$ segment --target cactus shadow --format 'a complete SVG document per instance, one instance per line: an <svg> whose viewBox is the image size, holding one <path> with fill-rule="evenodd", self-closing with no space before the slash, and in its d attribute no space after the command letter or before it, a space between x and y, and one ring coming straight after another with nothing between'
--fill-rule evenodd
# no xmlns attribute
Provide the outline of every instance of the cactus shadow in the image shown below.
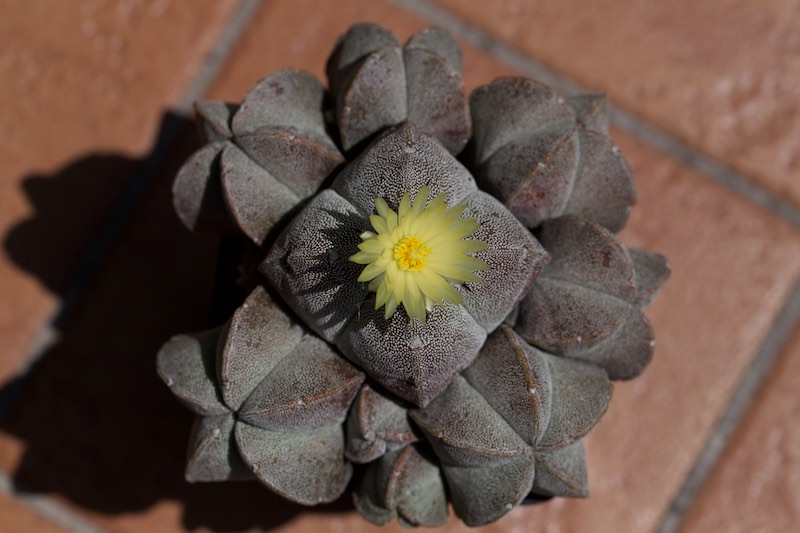
<svg viewBox="0 0 800 533"><path fill-rule="evenodd" d="M3 236L4 250L11 261L61 300L61 310L52 323L57 336L24 374L0 385L0 443L17 492L56 496L78 514L109 522L121 515L141 514L155 516L141 520L169 520L177 507L182 527L218 530L273 529L304 512L347 512L353 508L348 499L311 509L284 501L255 482L190 485L182 480L188 436L194 415L180 405L155 374L155 354L162 343L175 333L204 329L215 325L213 298L220 240L196 236L184 229L173 212L170 189L173 176L187 156L198 147L192 129L184 118L166 113L154 148L141 159L120 154L86 154L52 174L25 176L21 187L34 212ZM127 215L101 246L109 225L119 218L120 205L127 206ZM87 268L84 258L95 253L94 268Z"/></svg>
<svg viewBox="0 0 800 533"><path fill-rule="evenodd" d="M364 231L372 229L367 219L356 213L342 213L326 209L327 214L337 222L335 227L322 230L321 235L331 245L327 252L311 258L311 266L307 272L318 281L304 291L303 295L326 295L321 299L327 302L311 314L313 320L323 329L336 326L350 320L354 312L353 308L347 305L342 305L342 301L352 300L348 293L356 292L362 299L366 294L366 285L356 281L365 265L353 263L347 259L358 251L358 245L362 242L361 235ZM344 299L336 297L340 293L344 294Z"/></svg>

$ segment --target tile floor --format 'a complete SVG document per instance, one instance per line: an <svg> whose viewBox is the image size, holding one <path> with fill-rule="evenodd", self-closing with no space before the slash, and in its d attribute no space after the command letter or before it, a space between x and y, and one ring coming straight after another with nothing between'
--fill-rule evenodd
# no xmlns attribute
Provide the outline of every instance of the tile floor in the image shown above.
<svg viewBox="0 0 800 533"><path fill-rule="evenodd" d="M570 0L474 0L242 0L77 0L73 2L0 0L0 96L6 103L0 115L2 174L0 181L0 339L0 532L355 531L400 531L366 525L346 501L309 510L281 503L256 485L188 485L182 481L183 454L191 416L173 400L153 372L153 354L169 335L206 326L211 295L201 288L213 280L218 243L186 232L171 212L170 178L196 144L187 109L195 97L237 101L258 78L285 65L303 68L324 79L324 62L335 39L356 21L371 20L389 27L401 40L430 23L451 29L463 46L468 90L506 73L534 76L564 91L606 91L614 107L612 134L638 177L639 200L622 238L628 244L653 249L669 256L674 275L648 314L659 337L655 360L641 379L617 385L609 413L587 441L592 497L517 509L485 531L780 532L800 528L800 143L800 2L728 0L691 1L607 0L589 4ZM447 531L467 530L453 518Z"/></svg>

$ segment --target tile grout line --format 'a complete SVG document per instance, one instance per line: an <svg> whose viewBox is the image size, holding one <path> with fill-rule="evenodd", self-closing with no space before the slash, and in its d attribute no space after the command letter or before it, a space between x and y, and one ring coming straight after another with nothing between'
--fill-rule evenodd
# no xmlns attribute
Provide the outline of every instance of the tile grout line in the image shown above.
<svg viewBox="0 0 800 533"><path fill-rule="evenodd" d="M13 483L5 473L0 472L0 493L7 494L14 500L23 504L37 514L45 518L49 521L74 533L105 533L104 529L99 528L78 516L48 496L43 496L16 490Z"/></svg>
<svg viewBox="0 0 800 533"><path fill-rule="evenodd" d="M742 421L771 371L783 352L793 332L800 327L800 280L797 280L786 301L761 344L753 360L729 400L727 406L714 427L703 449L698 455L683 484L662 519L656 533L674 533L678 531L703 485L722 456L730 440Z"/></svg>
<svg viewBox="0 0 800 533"><path fill-rule="evenodd" d="M800 230L800 209L770 191L763 186L747 178L735 171L717 162L710 157L693 149L677 138L623 110L611 104L611 120L617 127L678 160L690 168L715 181L746 201L782 219Z"/></svg>
<svg viewBox="0 0 800 533"><path fill-rule="evenodd" d="M114 238L122 228L135 204L169 150L180 129L180 123L173 122L164 124L162 137L131 180L99 234L87 249L77 270L71 278L60 304L51 317L36 335L17 375L24 375L43 353L58 341L58 327L70 310L113 243ZM189 83L175 110L176 114L187 116L191 115L193 102L200 99L210 87L245 28L263 0L240 0L240 4L231 17L201 66L197 74Z"/></svg>
<svg viewBox="0 0 800 533"><path fill-rule="evenodd" d="M497 39L488 32L437 5L432 0L387 0L396 5L422 17L460 37L503 63L532 77L539 81L557 89L560 93L573 94L586 91L582 86L538 62L515 50Z"/></svg>
<svg viewBox="0 0 800 533"><path fill-rule="evenodd" d="M9 414L22 389L30 369L59 339L59 326L74 306L113 245L115 239L126 223L134 207L172 146L181 129L180 119L163 123L161 136L149 155L132 178L108 219L85 253L77 270L72 277L58 307L50 318L36 334L16 376L15 383L10 392L0 397L0 422ZM186 116L191 115L193 103L202 98L216 78L257 10L262 5L262 0L240 0L239 4L223 28L221 33L202 63L197 73L188 84L175 110L176 114ZM103 533L103 529L98 528L48 496L34 494L18 489L6 473L0 471L0 492L25 505L36 513L74 533Z"/></svg>
<svg viewBox="0 0 800 533"><path fill-rule="evenodd" d="M650 124L644 120L610 103L609 107L612 124L717 182L745 200L777 216L795 227L800 229L800 209L770 191L764 187L716 161L711 157L696 150L678 138ZM586 88L495 38L486 31L438 6L430 0L388 0L446 29L509 66L550 86L565 95L590 92Z"/></svg>
<svg viewBox="0 0 800 533"><path fill-rule="evenodd" d="M672 533L678 530L695 497L724 450L726 445L780 354L791 332L800 322L800 282L790 294L789 300L774 322L749 369L736 390L661 524L657 533ZM717 181L740 196L800 228L800 211L772 193L693 149L671 135L614 106L610 106L612 122L620 128ZM72 307L110 247L153 173L177 135L179 128L175 125L166 137L163 150L155 149L136 176L109 220L109 230L99 237L84 258L83 264L51 321L43 327L25 361L22 374L51 346L57 334L54 329ZM581 86L507 46L485 32L425 0L389 0L450 30L512 67L532 76L566 94L586 92ZM189 114L194 101L199 100L216 77L262 0L242 0L195 77L189 84L176 110L182 114ZM102 533L102 530L78 517L47 496L20 494L6 475L0 471L0 492L8 494L50 520L76 533ZM9 406L0 405L0 413L7 412Z"/></svg>
<svg viewBox="0 0 800 533"><path fill-rule="evenodd" d="M170 150L182 128L182 119L190 116L193 102L201 98L210 87L262 0L240 0L240 3L227 23L201 65L197 75L189 82L179 103L174 111L178 118L165 121L156 144L133 177L98 235L90 246L64 294L61 304L50 321L50 327L58 328L64 318L71 310L114 243L116 237L122 229L136 204ZM31 353L26 366L31 365L42 353Z"/></svg>
<svg viewBox="0 0 800 533"><path fill-rule="evenodd" d="M240 0L240 4L227 23L197 74L189 84L185 91L180 104L178 110L187 114L191 114L194 102L201 100L210 89L243 33L258 9L262 4L264 0Z"/></svg>
<svg viewBox="0 0 800 533"><path fill-rule="evenodd" d="M800 326L800 279L788 293L787 301L773 322L746 372L732 395L676 495L662 517L655 533L677 533L687 514L708 477L721 458L731 438L749 409L786 345L792 332ZM676 137L615 106L610 104L611 120L614 125L718 183L746 201L784 220L796 228L800 228L800 210L760 185L692 148ZM564 94L574 94L587 91L575 82L497 40L487 32L426 0L389 0L447 29L511 67L552 86Z"/></svg>

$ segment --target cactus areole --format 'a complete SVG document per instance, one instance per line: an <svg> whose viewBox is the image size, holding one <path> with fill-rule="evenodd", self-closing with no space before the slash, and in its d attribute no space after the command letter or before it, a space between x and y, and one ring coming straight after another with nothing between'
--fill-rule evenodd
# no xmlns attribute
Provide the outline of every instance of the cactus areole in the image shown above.
<svg viewBox="0 0 800 533"><path fill-rule="evenodd" d="M391 209L383 198L375 198L376 214L369 217L374 231L362 232L358 253L349 258L353 262L366 265L357 281L369 282L369 290L376 293L375 309L385 306L385 318L389 318L396 310L399 304L403 304L408 315L424 323L427 311L436 303L448 302L459 305L464 302L452 284L467 282L481 283L481 279L475 272L491 268L485 261L468 255L486 249L486 244L477 240L463 240L475 232L478 227L477 218L460 218L467 206L463 203L448 209L443 195L436 197L426 206L428 187L424 186L418 191L413 205L407 192L401 199L397 212Z"/></svg>
<svg viewBox="0 0 800 533"><path fill-rule="evenodd" d="M201 101L195 106L205 143L180 168L172 190L178 218L192 231L222 235L239 234L252 241L260 256L246 283L255 288L228 321L205 332L173 336L157 354L157 371L169 388L195 415L185 476L190 482L253 479L287 499L307 506L336 500L349 490L357 510L370 522L431 526L444 525L451 510L470 527L494 522L526 500L589 495L583 440L608 409L614 381L636 378L652 360L654 328L643 313L669 275L667 260L655 252L625 247L617 237L635 201L634 179L623 156L607 135L608 113L603 95L559 96L546 86L526 78L500 78L465 96L460 50L447 31L429 27L402 44L385 27L359 23L339 40L327 64L328 86L304 71L286 69L265 77L237 104Z"/></svg>

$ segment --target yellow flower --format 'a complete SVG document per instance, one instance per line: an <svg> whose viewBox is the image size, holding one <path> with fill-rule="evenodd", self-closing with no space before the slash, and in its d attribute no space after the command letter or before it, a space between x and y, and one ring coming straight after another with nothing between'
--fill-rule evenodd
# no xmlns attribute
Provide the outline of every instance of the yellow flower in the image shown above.
<svg viewBox="0 0 800 533"><path fill-rule="evenodd" d="M465 282L482 282L475 272L490 268L484 261L470 255L486 248L486 244L477 240L464 240L478 230L479 222L474 218L460 218L467 206L461 204L448 208L442 194L428 201L429 190L426 185L419 190L412 205L409 194L403 195L396 213L382 198L375 198L376 213L369 217L375 232L367 231L361 235L362 241L358 247L360 251L349 259L355 263L367 265L357 280L361 282L369 282L369 290L376 292L376 310L385 305L385 317L389 318L401 303L408 315L424 323L426 318L426 310L445 301L461 305L461 296L453 285Z"/></svg>

